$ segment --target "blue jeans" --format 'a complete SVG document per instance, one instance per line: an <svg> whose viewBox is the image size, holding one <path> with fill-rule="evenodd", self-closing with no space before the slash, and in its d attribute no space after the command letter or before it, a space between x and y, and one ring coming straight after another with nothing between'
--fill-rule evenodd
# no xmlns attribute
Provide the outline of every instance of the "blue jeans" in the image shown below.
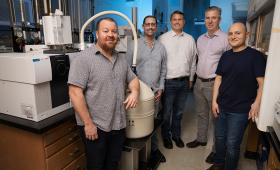
<svg viewBox="0 0 280 170"><path fill-rule="evenodd" d="M189 85L189 83L187 79L179 80L166 80L165 83L165 88L163 96L163 123L161 133L162 131L162 137L163 139L167 139L173 137L173 138L177 138L181 137L181 121L185 106Z"/></svg>
<svg viewBox="0 0 280 170"><path fill-rule="evenodd" d="M221 112L217 118L215 120L215 141L216 153L214 158L214 162L216 165L220 165L224 164L225 166L225 170L236 170L238 163L240 151L240 144L241 144L244 133L245 130L248 123L248 113L239 113Z"/></svg>

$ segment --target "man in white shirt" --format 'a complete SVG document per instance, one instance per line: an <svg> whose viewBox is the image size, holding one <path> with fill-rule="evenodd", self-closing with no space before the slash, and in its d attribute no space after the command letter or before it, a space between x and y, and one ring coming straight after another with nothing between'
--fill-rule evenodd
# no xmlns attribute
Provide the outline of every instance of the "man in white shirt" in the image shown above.
<svg viewBox="0 0 280 170"><path fill-rule="evenodd" d="M169 149L173 149L173 145L171 139L175 142L176 146L181 148L184 147L184 143L181 138L181 121L184 110L188 89L191 88L196 68L196 56L197 52L195 42L192 36L182 31L185 24L184 15L181 11L174 11L171 15L170 19L172 28L172 30L166 33L159 37L160 42L164 45L167 52L167 73L163 97L163 118L164 122L162 128L162 135L164 146Z"/></svg>

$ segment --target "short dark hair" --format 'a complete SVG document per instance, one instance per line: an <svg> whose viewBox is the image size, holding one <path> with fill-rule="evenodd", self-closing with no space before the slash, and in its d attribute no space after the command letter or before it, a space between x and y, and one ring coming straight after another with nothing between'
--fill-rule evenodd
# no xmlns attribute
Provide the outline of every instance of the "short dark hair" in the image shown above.
<svg viewBox="0 0 280 170"><path fill-rule="evenodd" d="M113 18L109 17L104 17L106 18L102 18L97 21L96 26L96 31L99 30L100 25L101 21L105 20L109 21L114 22L117 28L118 28L118 24L117 23Z"/></svg>
<svg viewBox="0 0 280 170"><path fill-rule="evenodd" d="M144 25L147 18L154 18L156 22L157 25L157 18L155 16L151 15L148 15L144 17L143 21L143 25Z"/></svg>
<svg viewBox="0 0 280 170"><path fill-rule="evenodd" d="M178 14L183 16L184 18L184 13L178 10L175 11L174 10L170 16L170 21L172 19L173 15Z"/></svg>
<svg viewBox="0 0 280 170"><path fill-rule="evenodd" d="M206 14L208 11L214 11L214 10L218 11L219 16L221 19L222 9L220 7L214 6L209 6L205 11Z"/></svg>

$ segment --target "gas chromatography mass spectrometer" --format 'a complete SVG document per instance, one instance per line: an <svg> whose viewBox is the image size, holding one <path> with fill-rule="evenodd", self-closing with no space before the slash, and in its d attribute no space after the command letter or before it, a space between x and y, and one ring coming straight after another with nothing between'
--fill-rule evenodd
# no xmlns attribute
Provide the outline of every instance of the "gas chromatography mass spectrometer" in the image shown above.
<svg viewBox="0 0 280 170"><path fill-rule="evenodd" d="M40 45L26 46L24 53L0 53L0 92L1 96L0 101L0 113L2 113L38 122L70 108L67 82L70 65L69 57L66 52L62 50L64 45L68 44L72 44L71 25L69 16L64 16L60 11L59 13L41 17L43 21L43 27L45 36L45 45Z"/></svg>

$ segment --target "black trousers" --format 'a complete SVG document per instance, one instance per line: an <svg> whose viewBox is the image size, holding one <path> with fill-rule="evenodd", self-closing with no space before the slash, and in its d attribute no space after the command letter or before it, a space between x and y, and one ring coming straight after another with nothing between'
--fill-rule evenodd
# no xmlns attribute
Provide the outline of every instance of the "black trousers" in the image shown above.
<svg viewBox="0 0 280 170"><path fill-rule="evenodd" d="M109 132L106 132L99 129L97 129L98 137L98 139L94 140L95 141L89 140L85 137L84 126L79 126L79 128L80 134L85 145L86 156L87 162L87 170L117 170L119 161L120 161L122 149L125 138L125 129L117 130L113 130Z"/></svg>

